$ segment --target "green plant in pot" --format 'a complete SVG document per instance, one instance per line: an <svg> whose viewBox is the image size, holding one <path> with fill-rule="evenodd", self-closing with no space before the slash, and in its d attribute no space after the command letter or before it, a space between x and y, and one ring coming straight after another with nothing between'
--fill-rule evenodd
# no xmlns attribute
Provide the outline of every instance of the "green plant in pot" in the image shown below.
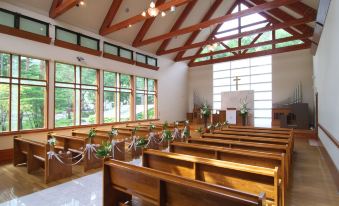
<svg viewBox="0 0 339 206"><path fill-rule="evenodd" d="M204 123L204 127L207 128L207 124L209 117L210 119L211 114L211 110L208 105L209 104L205 103L201 106L200 111L202 120L203 118Z"/></svg>
<svg viewBox="0 0 339 206"><path fill-rule="evenodd" d="M245 126L247 125L248 114L249 110L248 107L247 96L245 99L241 99L240 102L240 113L242 117L242 125Z"/></svg>
<svg viewBox="0 0 339 206"><path fill-rule="evenodd" d="M88 142L90 145L92 141L91 140L96 136L96 132L95 128L91 128L88 134Z"/></svg>

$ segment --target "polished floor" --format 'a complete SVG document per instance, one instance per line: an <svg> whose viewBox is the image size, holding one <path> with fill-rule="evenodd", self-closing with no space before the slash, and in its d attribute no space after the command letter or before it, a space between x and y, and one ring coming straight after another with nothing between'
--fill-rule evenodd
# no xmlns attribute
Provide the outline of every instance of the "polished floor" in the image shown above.
<svg viewBox="0 0 339 206"><path fill-rule="evenodd" d="M95 170L85 174L82 172L81 167L74 168L74 177L55 182L47 185L43 183L43 172L42 170L32 175L26 174L26 167L14 167L10 164L0 165L0 206L41 206L45 205L66 206L79 206L86 205L97 206L101 205L102 189L102 182L100 170ZM307 138L296 138L292 180L287 196L287 206L339 206L339 195L334 184L332 177L318 146L317 142L313 141L309 142Z"/></svg>

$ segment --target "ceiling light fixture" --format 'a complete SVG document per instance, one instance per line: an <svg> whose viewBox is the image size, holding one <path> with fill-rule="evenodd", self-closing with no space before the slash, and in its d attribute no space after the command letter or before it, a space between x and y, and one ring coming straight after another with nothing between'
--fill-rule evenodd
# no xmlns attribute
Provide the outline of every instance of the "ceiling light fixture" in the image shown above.
<svg viewBox="0 0 339 206"><path fill-rule="evenodd" d="M160 11L156 6L156 5L153 0L150 3L149 8L148 8L140 14L144 17L146 17L148 15L151 17L155 17L159 15L159 14L163 17L167 16L165 11ZM171 6L170 10L171 12L175 12L176 8L175 6Z"/></svg>
<svg viewBox="0 0 339 206"><path fill-rule="evenodd" d="M83 6L85 6L85 1L84 0L80 0L78 4L78 5Z"/></svg>

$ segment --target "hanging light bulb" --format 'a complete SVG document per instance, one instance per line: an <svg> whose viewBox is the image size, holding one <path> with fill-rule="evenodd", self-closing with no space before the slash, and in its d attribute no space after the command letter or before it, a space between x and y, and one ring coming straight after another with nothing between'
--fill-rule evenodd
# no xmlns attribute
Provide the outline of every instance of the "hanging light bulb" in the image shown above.
<svg viewBox="0 0 339 206"><path fill-rule="evenodd" d="M172 5L170 10L171 12L175 12L176 8L174 5Z"/></svg>
<svg viewBox="0 0 339 206"><path fill-rule="evenodd" d="M162 18L163 17L167 16L166 15L166 14L163 10L161 13Z"/></svg>
<svg viewBox="0 0 339 206"><path fill-rule="evenodd" d="M141 15L144 17L146 17L146 11L143 11Z"/></svg>
<svg viewBox="0 0 339 206"><path fill-rule="evenodd" d="M85 2L86 1L83 0L79 1L79 5L82 6L86 5L85 4Z"/></svg>
<svg viewBox="0 0 339 206"><path fill-rule="evenodd" d="M154 1L151 1L150 6L150 8L155 8L155 4Z"/></svg>

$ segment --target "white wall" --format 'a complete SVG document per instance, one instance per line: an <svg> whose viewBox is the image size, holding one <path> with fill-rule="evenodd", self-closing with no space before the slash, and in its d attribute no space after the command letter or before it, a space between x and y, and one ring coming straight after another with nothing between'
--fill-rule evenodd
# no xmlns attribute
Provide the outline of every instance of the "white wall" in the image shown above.
<svg viewBox="0 0 339 206"><path fill-rule="evenodd" d="M294 90L301 81L302 89L303 102L309 104L310 120L312 123L314 119L310 119L313 117L314 105L313 101L314 97L312 76L313 74L313 62L312 55L310 50L299 50L299 51L277 54L272 56L272 85L273 89L272 100L273 104L288 103L293 99L288 98L293 98Z"/></svg>
<svg viewBox="0 0 339 206"><path fill-rule="evenodd" d="M272 87L273 94L272 98L273 104L284 102L289 98L293 96L294 89L301 80L303 87L304 102L309 103L311 109L313 109L313 103L312 62L312 56L309 50L302 50L298 51L272 55ZM188 111L192 111L193 107L193 96L194 92L200 97L207 100L208 104L213 105L213 66L211 65L202 66L189 68L189 72L188 77L189 81L188 88Z"/></svg>
<svg viewBox="0 0 339 206"><path fill-rule="evenodd" d="M339 7L339 1L331 1L331 3L329 11L321 38L316 55L314 57L314 79L315 91L318 92L319 97L319 123L324 127L339 141L339 129L338 125L339 119L339 93L338 89L339 67L339 57L338 59L339 41L338 39L339 35L339 14L337 10ZM334 144L326 135L326 134L319 129L319 137L331 157L337 168L339 171L339 150Z"/></svg>
<svg viewBox="0 0 339 206"><path fill-rule="evenodd" d="M176 63L169 59L158 56L158 65L160 69L156 71L100 57L90 55L54 46L23 39L8 35L0 34L0 51L20 54L49 60L50 76L49 82L51 92L54 89L54 61L59 61L72 64L82 65L94 68L124 73L157 79L158 85L159 118L163 121L168 120L168 121L183 120L186 118L187 104L187 76L188 72L186 63ZM59 22L52 20L45 16L13 6L4 2L0 2L0 7L21 13L25 15L45 21L55 25L59 25L85 34L93 37L117 44L136 51L140 51L127 45L123 45L102 37L96 34ZM11 138L6 138L0 137L0 150L12 147ZM48 117L50 121L49 129L53 127L52 125L54 117L53 111L54 105L50 104ZM85 57L85 64L77 62L76 56ZM54 27L53 25L49 34L54 35ZM48 96L53 100L53 91ZM140 52L147 54L147 52L142 51Z"/></svg>

